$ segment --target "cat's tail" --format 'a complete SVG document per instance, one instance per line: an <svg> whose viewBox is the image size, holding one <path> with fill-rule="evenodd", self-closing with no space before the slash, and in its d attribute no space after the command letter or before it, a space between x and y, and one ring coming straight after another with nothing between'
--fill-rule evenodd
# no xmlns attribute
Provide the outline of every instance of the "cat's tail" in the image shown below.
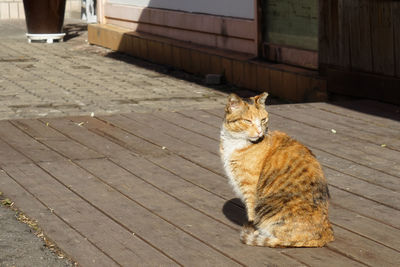
<svg viewBox="0 0 400 267"><path fill-rule="evenodd" d="M334 240L334 238L332 230L328 231L321 237L316 239L310 238L304 240L298 239L294 240L289 238L287 239L281 240L276 237L267 230L265 229L259 228L251 222L249 222L243 226L241 231L240 238L241 242L248 245L253 246L283 247L321 247L325 245L329 242Z"/></svg>
<svg viewBox="0 0 400 267"><path fill-rule="evenodd" d="M273 247L275 242L274 243L274 238L275 240L277 239L264 231L259 230L252 222L248 222L247 224L243 225L240 236L240 239L242 243L253 246L269 246Z"/></svg>

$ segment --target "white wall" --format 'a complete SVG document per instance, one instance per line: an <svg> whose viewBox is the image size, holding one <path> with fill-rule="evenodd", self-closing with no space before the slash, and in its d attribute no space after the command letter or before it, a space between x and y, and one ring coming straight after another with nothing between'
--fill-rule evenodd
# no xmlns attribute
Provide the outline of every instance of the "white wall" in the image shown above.
<svg viewBox="0 0 400 267"><path fill-rule="evenodd" d="M182 11L190 12L195 13L200 13L224 16L248 19L254 19L254 0L107 0L108 3L116 4L133 5L143 7L148 7L159 8Z"/></svg>

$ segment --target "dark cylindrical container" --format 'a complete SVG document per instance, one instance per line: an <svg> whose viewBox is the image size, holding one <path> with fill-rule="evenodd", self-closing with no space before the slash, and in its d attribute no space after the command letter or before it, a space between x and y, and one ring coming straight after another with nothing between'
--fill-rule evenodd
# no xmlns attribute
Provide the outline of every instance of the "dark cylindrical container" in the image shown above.
<svg viewBox="0 0 400 267"><path fill-rule="evenodd" d="M23 0L28 34L50 34L61 33L63 25L64 19L66 0Z"/></svg>

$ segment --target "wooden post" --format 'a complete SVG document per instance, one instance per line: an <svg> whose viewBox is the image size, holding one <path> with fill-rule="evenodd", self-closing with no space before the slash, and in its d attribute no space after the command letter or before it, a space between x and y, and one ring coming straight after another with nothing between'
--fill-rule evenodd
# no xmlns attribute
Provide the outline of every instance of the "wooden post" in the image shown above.
<svg viewBox="0 0 400 267"><path fill-rule="evenodd" d="M260 1L262 0L254 0L254 27L255 37L254 35L255 42L255 46L256 56L259 57L262 55L262 42L261 23L261 17L262 17Z"/></svg>

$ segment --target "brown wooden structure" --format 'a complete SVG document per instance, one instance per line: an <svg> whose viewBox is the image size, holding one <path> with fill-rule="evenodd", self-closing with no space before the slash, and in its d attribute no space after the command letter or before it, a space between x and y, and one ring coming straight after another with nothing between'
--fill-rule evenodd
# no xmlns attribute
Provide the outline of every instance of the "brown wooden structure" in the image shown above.
<svg viewBox="0 0 400 267"><path fill-rule="evenodd" d="M319 64L320 72L328 77L328 91L351 95L378 99L394 103L400 104L400 1L394 0L319 0L319 9L320 24L319 33Z"/></svg>
<svg viewBox="0 0 400 267"><path fill-rule="evenodd" d="M351 107L388 116L386 118L323 103L269 106L271 128L285 131L310 147L322 164L328 181L331 194L330 217L334 228L336 240L323 248L275 249L242 245L239 240L240 225L246 220L243 206L233 193L225 176L218 152L219 134L224 107L214 110L191 110L176 112L158 112L150 114L131 113L123 115L0 121L0 189L27 215L37 220L47 236L82 266L224 266L400 266L400 125L397 107L370 101L348 103Z"/></svg>
<svg viewBox="0 0 400 267"><path fill-rule="evenodd" d="M158 63L165 64L199 75L213 73L223 75L229 83L255 90L267 91L279 97L295 102L316 101L327 98L328 92L373 99L400 104L400 1L396 0L270 0L254 0L254 19L232 18L207 14L196 14L152 8L127 7L108 3L103 6L102 24L90 25L88 39L90 43L104 46ZM259 83L260 77L266 81Z"/></svg>

